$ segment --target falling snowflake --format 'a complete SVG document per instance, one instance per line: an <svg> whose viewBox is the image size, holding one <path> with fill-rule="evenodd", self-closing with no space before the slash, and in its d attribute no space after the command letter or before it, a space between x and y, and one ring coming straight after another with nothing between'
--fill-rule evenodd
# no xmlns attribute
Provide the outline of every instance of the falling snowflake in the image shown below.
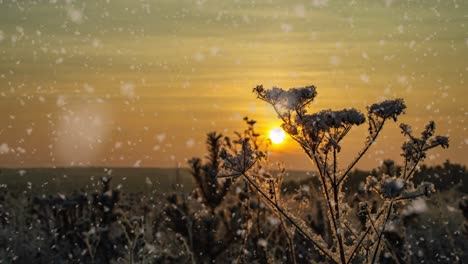
<svg viewBox="0 0 468 264"><path fill-rule="evenodd" d="M259 239L257 243L258 245L259 246L265 248L267 247L268 243L265 239Z"/></svg>
<svg viewBox="0 0 468 264"><path fill-rule="evenodd" d="M150 178L148 177L145 178L145 183L148 185L152 185L153 184Z"/></svg>
<svg viewBox="0 0 468 264"><path fill-rule="evenodd" d="M205 59L205 55L202 53L199 52L194 55L194 60L200 62L204 60Z"/></svg>
<svg viewBox="0 0 468 264"><path fill-rule="evenodd" d="M10 148L8 144L4 143L3 142L0 146L0 154L8 154L10 152Z"/></svg>
<svg viewBox="0 0 468 264"><path fill-rule="evenodd" d="M63 95L59 96L58 96L56 101L56 105L59 107L62 107L66 105L66 100L65 96L61 96Z"/></svg>
<svg viewBox="0 0 468 264"><path fill-rule="evenodd" d="M195 140L191 138L192 139L188 139L186 142L186 146L189 148L192 148L195 144Z"/></svg>
<svg viewBox="0 0 468 264"><path fill-rule="evenodd" d="M286 33L287 33L291 32L293 28L292 25L284 23L282 25L281 23L281 27L280 25L282 31Z"/></svg>
<svg viewBox="0 0 468 264"><path fill-rule="evenodd" d="M305 17L305 9L304 5L299 4L301 5L296 5L294 9L296 16L301 17Z"/></svg>
<svg viewBox="0 0 468 264"><path fill-rule="evenodd" d="M166 136L166 135L165 133L161 133L159 134L158 134L154 137L160 142L161 142L165 140Z"/></svg>
<svg viewBox="0 0 468 264"><path fill-rule="evenodd" d="M369 83L370 81L370 79L368 75L366 74L361 74L360 76L360 80L365 83Z"/></svg>
<svg viewBox="0 0 468 264"><path fill-rule="evenodd" d="M83 15L82 11L74 7L70 6L68 6L66 12L67 10L67 15L70 20L75 23L78 24L82 23L83 19Z"/></svg>
<svg viewBox="0 0 468 264"><path fill-rule="evenodd" d="M341 62L341 60L339 56L331 56L330 59L330 64L334 66L338 66Z"/></svg>
<svg viewBox="0 0 468 264"><path fill-rule="evenodd" d="M210 50L210 54L213 56L215 56L219 54L220 50L220 48L215 46L213 47L211 47Z"/></svg>
<svg viewBox="0 0 468 264"><path fill-rule="evenodd" d="M91 44L93 44L91 45L95 48L97 48L101 46L101 43L99 39L93 39Z"/></svg>
<svg viewBox="0 0 468 264"><path fill-rule="evenodd" d="M140 167L141 165L142 160L141 162L141 160L137 160L133 165L133 167Z"/></svg>
<svg viewBox="0 0 468 264"><path fill-rule="evenodd" d="M313 0L312 3L313 6L316 7L324 7L328 5L328 0Z"/></svg>
<svg viewBox="0 0 468 264"><path fill-rule="evenodd" d="M406 76L398 76L397 81L399 82L397 83L403 84L403 85L408 83L408 80Z"/></svg>
<svg viewBox="0 0 468 264"><path fill-rule="evenodd" d="M83 89L88 93L92 93L94 92L94 88L90 85L86 83L83 85Z"/></svg>
<svg viewBox="0 0 468 264"><path fill-rule="evenodd" d="M135 89L133 84L129 82L125 82L127 83L122 83L120 87L120 93L124 96L129 98L133 98L135 95Z"/></svg>

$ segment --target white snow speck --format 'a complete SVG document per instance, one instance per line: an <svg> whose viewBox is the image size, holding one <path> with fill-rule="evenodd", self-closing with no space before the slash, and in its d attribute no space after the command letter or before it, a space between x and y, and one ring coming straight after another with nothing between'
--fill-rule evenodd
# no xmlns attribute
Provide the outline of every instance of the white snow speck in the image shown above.
<svg viewBox="0 0 468 264"><path fill-rule="evenodd" d="M73 22L77 24L80 24L83 20L83 15L82 11L74 7L70 6L68 7L67 8L67 15L69 19Z"/></svg>
<svg viewBox="0 0 468 264"><path fill-rule="evenodd" d="M402 211L402 212L403 215L408 216L406 215L416 214L420 214L426 212L428 209L426 202L424 199L419 198L414 200Z"/></svg>
<svg viewBox="0 0 468 264"><path fill-rule="evenodd" d="M331 56L330 59L330 64L334 66L339 66L337 65L341 64L341 58L338 56Z"/></svg>
<svg viewBox="0 0 468 264"><path fill-rule="evenodd" d="M194 60L198 61L199 62L203 61L205 59L205 55L202 53L199 52L194 55Z"/></svg>
<svg viewBox="0 0 468 264"><path fill-rule="evenodd" d="M291 32L293 28L292 25L284 23L280 25L280 27L283 32L287 33Z"/></svg>
<svg viewBox="0 0 468 264"><path fill-rule="evenodd" d="M259 246L266 248L268 243L267 242L265 239L259 239L257 243Z"/></svg>
<svg viewBox="0 0 468 264"><path fill-rule="evenodd" d="M95 48L97 48L101 46L101 41L98 39L93 39L92 42L92 46Z"/></svg>
<svg viewBox="0 0 468 264"><path fill-rule="evenodd" d="M56 101L56 105L59 107L64 107L62 106L66 105L66 100L65 96L60 95L62 96L58 96Z"/></svg>
<svg viewBox="0 0 468 264"><path fill-rule="evenodd" d="M360 75L360 79L362 82L369 83L370 81L370 79L368 75L366 74L362 74Z"/></svg>
<svg viewBox="0 0 468 264"><path fill-rule="evenodd" d="M362 52L361 54L362 58L366 59L364 60L369 60L369 57L367 53L366 52Z"/></svg>
<svg viewBox="0 0 468 264"><path fill-rule="evenodd" d="M122 83L120 87L120 91L122 95L127 97L129 98L133 98L135 95L135 89L133 84L129 82L124 82L126 83Z"/></svg>
<svg viewBox="0 0 468 264"><path fill-rule="evenodd" d="M165 133L161 133L159 134L158 134L154 137L160 142L161 142L165 140L166 136L166 135Z"/></svg>
<svg viewBox="0 0 468 264"><path fill-rule="evenodd" d="M408 82L408 80L406 76L398 76L397 81L399 82L397 83L403 84L407 84Z"/></svg>
<svg viewBox="0 0 468 264"><path fill-rule="evenodd" d="M394 0L384 0L385 4L385 5L387 8L391 6Z"/></svg>
<svg viewBox="0 0 468 264"><path fill-rule="evenodd" d="M404 27L403 25L399 25L397 28L398 32L401 34L405 32Z"/></svg>
<svg viewBox="0 0 468 264"><path fill-rule="evenodd" d="M133 165L133 167L140 167L141 165L141 160L137 160Z"/></svg>
<svg viewBox="0 0 468 264"><path fill-rule="evenodd" d="M88 84L86 82L83 86L84 90L88 93L92 93L94 92L94 88Z"/></svg>
<svg viewBox="0 0 468 264"><path fill-rule="evenodd" d="M268 223L273 226L278 226L281 222L279 218L272 216L268 216L267 219Z"/></svg>
<svg viewBox="0 0 468 264"><path fill-rule="evenodd" d="M152 185L153 184L150 178L148 177L146 177L145 182L147 185Z"/></svg>
<svg viewBox="0 0 468 264"><path fill-rule="evenodd" d="M312 3L313 6L316 7L323 7L327 6L328 2L328 0L313 0Z"/></svg>
<svg viewBox="0 0 468 264"><path fill-rule="evenodd" d="M300 5L296 5L294 9L296 16L301 17L305 17L305 10L304 5L298 4Z"/></svg>
<svg viewBox="0 0 468 264"><path fill-rule="evenodd" d="M188 148L192 148L195 144L195 140L193 139L189 139L186 141L186 145Z"/></svg>
<svg viewBox="0 0 468 264"><path fill-rule="evenodd" d="M122 147L122 143L121 142L117 142L114 144L114 148L117 149L121 148Z"/></svg>
<svg viewBox="0 0 468 264"><path fill-rule="evenodd" d="M1 155L6 154L8 154L10 151L10 147L7 145L9 144L3 143L0 146L0 153Z"/></svg>
<svg viewBox="0 0 468 264"><path fill-rule="evenodd" d="M210 54L213 56L215 56L219 54L220 50L220 48L215 46L213 47L211 47L210 50Z"/></svg>

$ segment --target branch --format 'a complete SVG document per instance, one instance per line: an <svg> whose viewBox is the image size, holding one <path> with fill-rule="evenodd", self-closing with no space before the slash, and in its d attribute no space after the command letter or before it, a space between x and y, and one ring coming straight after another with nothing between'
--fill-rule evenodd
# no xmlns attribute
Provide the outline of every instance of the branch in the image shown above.
<svg viewBox="0 0 468 264"><path fill-rule="evenodd" d="M384 124L386 120L385 118L381 123L373 137L371 138L364 148L358 155L348 167L341 177L338 181L338 185L341 184L348 174L354 167L357 163L364 155L370 147L371 146L372 146L383 127Z"/></svg>
<svg viewBox="0 0 468 264"><path fill-rule="evenodd" d="M383 223L382 229L378 237L376 248L375 248L373 256L372 263L375 263L377 256L378 251L383 234L387 223L391 214L391 212L394 200L393 202L393 199L390 203L386 217Z"/></svg>
<svg viewBox="0 0 468 264"><path fill-rule="evenodd" d="M242 174L247 181L255 188L257 192L261 194L266 201L272 206L292 224L303 236L313 243L314 246L326 256L334 263L338 263L329 252L325 249L317 242L311 237L293 220L291 216L282 209L279 205L275 203L257 186L249 176L244 173L245 174Z"/></svg>
<svg viewBox="0 0 468 264"><path fill-rule="evenodd" d="M346 263L347 264L351 263L352 260L354 256L360 247L362 243L367 236L370 231L372 228L372 226L369 226L366 230L364 234L361 237L358 243L353 250L351 254L351 255ZM374 221L377 221L380 217L384 211L384 209L382 209L377 215L377 216Z"/></svg>

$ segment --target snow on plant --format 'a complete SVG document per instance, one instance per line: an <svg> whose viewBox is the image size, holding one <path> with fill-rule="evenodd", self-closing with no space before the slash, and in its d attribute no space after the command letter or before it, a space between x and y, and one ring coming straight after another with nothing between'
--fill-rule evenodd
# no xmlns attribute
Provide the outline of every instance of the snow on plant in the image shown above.
<svg viewBox="0 0 468 264"><path fill-rule="evenodd" d="M263 183L261 174L252 170L262 157L248 138L240 139L240 150L231 153L223 152L224 172L219 177L243 178L250 184L252 189L262 197L274 212L286 220L332 263L377 262L385 228L394 209L395 203L423 196L427 197L434 192L434 186L430 183L424 182L415 187L411 180L418 165L425 157L428 150L438 146L448 147L448 137L434 136L435 128L434 122L430 122L422 133L421 139L412 136L411 127L405 124L401 124L402 133L409 138L402 146L402 155L406 164L399 175L382 175L378 178L369 176L366 185L367 189L377 192L382 198L379 209L373 213L368 210L369 205L365 202L359 204L357 213L364 227L360 228L354 227L349 214L349 207L344 199L345 194L342 190L351 171L373 144L386 123L390 120L396 122L399 116L404 113L406 106L403 99L386 100L367 107L367 115L355 109L333 110L329 109L314 113L308 113L308 107L317 95L316 86L299 87L286 90L275 87L267 90L261 85L252 89L259 99L271 105L283 122L282 127L300 146L311 161L315 164L321 184L321 190L327 208L327 218L330 224L333 238L330 242L318 235L299 218L289 212L282 202L269 194L271 186ZM366 121L368 126L368 136L362 149L347 166L341 167L338 163L338 156L342 149L341 142L353 127L363 125Z"/></svg>

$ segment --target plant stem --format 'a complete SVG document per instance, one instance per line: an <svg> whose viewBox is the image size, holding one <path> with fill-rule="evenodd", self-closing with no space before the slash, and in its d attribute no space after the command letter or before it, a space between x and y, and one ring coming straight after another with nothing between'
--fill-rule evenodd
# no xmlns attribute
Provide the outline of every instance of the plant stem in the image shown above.
<svg viewBox="0 0 468 264"><path fill-rule="evenodd" d="M293 240L289 233L287 228L284 222L283 216L281 215L279 216L281 224L281 225L285 233L288 243L290 254L291 260L293 264L296 264L295 251ZM276 188L273 182L273 186L275 203L278 203Z"/></svg>
<svg viewBox="0 0 468 264"><path fill-rule="evenodd" d="M351 255L346 263L348 264L351 263L352 260L354 256L360 247L365 238L368 234L372 228L373 227L368 227L365 232L361 237L358 243L355 247ZM377 221L380 217L384 211L383 208L377 215L375 221Z"/></svg>
<svg viewBox="0 0 468 264"><path fill-rule="evenodd" d="M339 249L341 261L342 263L346 263L345 251L343 241L341 234L342 230L342 227L340 223L340 211L339 190L339 186L336 182L337 166L337 156L336 149L334 146L333 151L333 179L334 179L332 183L333 187L334 198L336 215L336 220L334 221L338 224L335 224L339 227L338 229L335 225L335 229L339 245Z"/></svg>
<svg viewBox="0 0 468 264"><path fill-rule="evenodd" d="M375 263L377 256L378 251L383 234L387 223L391 214L391 212L394 200L393 202L393 199L390 203L388 211L384 222L383 223L382 229L380 233L378 238L376 247L374 251L372 262L373 263Z"/></svg>
<svg viewBox="0 0 468 264"><path fill-rule="evenodd" d="M364 148L353 161L348 167L339 180L338 183L339 184L344 180L349 173L354 167L357 163L364 155L370 147L371 146L372 146L376 139L382 129L386 119L384 119L381 123L376 132L369 142L366 145Z"/></svg>
<svg viewBox="0 0 468 264"><path fill-rule="evenodd" d="M242 174L247 181L255 188L257 192L261 194L273 207L291 223L303 236L313 243L315 247L331 260L334 263L338 263L329 252L328 252L317 242L308 235L290 216L277 204L272 201L258 186L254 183L252 179L244 173L245 174Z"/></svg>
<svg viewBox="0 0 468 264"><path fill-rule="evenodd" d="M339 232L337 222L337 218L335 217L335 213L333 209L333 207L330 201L331 199L330 192L329 194L326 182L326 179L322 172L320 168L320 165L315 155L311 155L306 151L305 151L309 158L310 159L314 161L319 171L319 175L321 180L322 187L324 191L325 195L325 198L327 201L328 208L331 216L331 221L335 230L336 237L338 241L339 245L340 257L342 263L346 263L343 246L342 242L341 235ZM330 183L333 184L333 188L335 185L335 183L334 185L330 179ZM325 168L324 171L326 170ZM336 207L336 202L335 205Z"/></svg>

